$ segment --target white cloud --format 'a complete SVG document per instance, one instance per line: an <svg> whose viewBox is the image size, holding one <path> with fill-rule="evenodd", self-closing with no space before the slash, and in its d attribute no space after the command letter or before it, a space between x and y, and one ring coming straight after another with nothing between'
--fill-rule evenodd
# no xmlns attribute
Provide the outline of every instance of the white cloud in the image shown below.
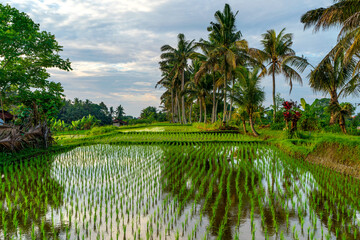
<svg viewBox="0 0 360 240"><path fill-rule="evenodd" d="M151 86L152 84L148 82L135 82L132 84L139 86Z"/></svg>
<svg viewBox="0 0 360 240"><path fill-rule="evenodd" d="M104 101L107 105L114 106L122 104L127 114L138 116L141 109L151 105L158 106L160 102L160 97L162 90L154 90L155 83L162 77L158 67L161 46L165 44L176 45L176 35L181 32L191 39L207 38L208 33L206 28L213 19L215 11L223 9L225 1L211 0L188 1L180 0L95 0L88 1L72 0L6 0L5 2L29 14L36 23L40 23L41 29L55 34L57 40L64 50L61 54L72 62L73 72L67 72L51 69L52 80L59 81L64 85L65 93L69 98L79 97L83 99L87 98L96 102ZM260 47L261 34L270 28L278 31L284 27L290 32L294 32L294 48L298 53L306 56L314 66L326 54L335 43L338 29L313 34L311 30L303 31L303 26L300 22L300 16L308 10L331 5L333 0L306 0L302 1L294 0L274 0L270 1L260 0L248 1L228 0L234 11L240 10L237 16L237 25L252 47ZM306 77L307 73L303 74L304 86L294 85L292 96L288 95L289 88L281 77L277 77L277 89L284 97L296 99L302 96L313 96L312 90L308 86ZM271 79L266 77L263 82L268 103L271 99Z"/></svg>

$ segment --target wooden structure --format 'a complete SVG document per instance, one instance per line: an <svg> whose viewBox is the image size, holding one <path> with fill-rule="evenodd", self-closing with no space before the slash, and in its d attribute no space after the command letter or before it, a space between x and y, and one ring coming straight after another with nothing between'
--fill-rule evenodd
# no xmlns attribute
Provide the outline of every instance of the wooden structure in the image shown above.
<svg viewBox="0 0 360 240"><path fill-rule="evenodd" d="M116 119L114 120L113 121L113 126L117 126L118 127L126 125L128 125L128 123L124 121Z"/></svg>

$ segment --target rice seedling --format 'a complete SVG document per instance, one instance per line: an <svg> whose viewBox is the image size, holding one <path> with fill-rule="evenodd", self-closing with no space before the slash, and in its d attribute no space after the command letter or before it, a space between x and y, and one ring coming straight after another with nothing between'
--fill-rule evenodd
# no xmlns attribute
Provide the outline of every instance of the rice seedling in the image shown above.
<svg viewBox="0 0 360 240"><path fill-rule="evenodd" d="M6 166L1 170L3 177L0 187L0 239L125 239L187 239L242 239L244 235L254 239L302 239L306 238L313 239L357 239L360 227L360 219L359 180L337 174L329 170L304 161L291 159L275 148L254 143L241 144L242 137L235 134L165 133L128 133L101 140L99 145L79 147L64 153L37 156L28 161ZM126 135L130 141L137 142L140 138L144 143L154 139L160 144L154 145L120 145L106 144L115 139L118 143L124 140ZM220 142L209 143L215 139ZM183 142L179 141L180 137L184 137Z"/></svg>

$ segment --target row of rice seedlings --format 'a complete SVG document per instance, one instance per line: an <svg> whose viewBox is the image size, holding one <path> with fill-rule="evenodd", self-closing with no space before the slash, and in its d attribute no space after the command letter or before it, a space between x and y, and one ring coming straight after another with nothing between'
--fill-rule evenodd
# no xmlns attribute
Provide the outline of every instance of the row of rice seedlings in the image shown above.
<svg viewBox="0 0 360 240"><path fill-rule="evenodd" d="M176 194L172 206L174 206L172 214L174 215L170 218L168 218L169 222L168 223L167 228L165 228L166 235L170 236L171 234L171 229L174 229L174 226L176 222L179 217L178 211L174 210L179 209L179 205L184 203L183 199L184 199L185 190L187 189L188 193L191 194L194 189L194 187L199 178L195 176L199 176L200 169L201 165L195 160L195 162L193 162L191 158L187 160L192 163L192 168L179 179L178 184L175 184L177 186L173 188L173 192L174 194L176 188L180 190L176 192ZM188 186L187 182L191 179L196 179L190 184L193 186ZM179 185L180 182L181 185Z"/></svg>
<svg viewBox="0 0 360 240"><path fill-rule="evenodd" d="M101 136L86 138L86 144L93 142L100 144L105 144L128 143L161 143L165 142L180 143L189 142L187 143L196 142L211 142L216 141L223 142L246 141L251 140L251 137L242 134L234 133L190 133L182 132L178 133L172 132L130 132L126 133L111 134L111 136ZM72 140L67 140L68 143L75 142L79 142L79 140L76 139Z"/></svg>
<svg viewBox="0 0 360 240"><path fill-rule="evenodd" d="M122 239L179 238L195 239L200 238L198 231L204 234L203 238L232 238L239 239L245 236L252 238L292 238L296 239L305 238L313 239L320 238L357 239L359 230L359 202L355 195L359 193L359 182L351 178L342 176L302 161L295 161L280 153L275 149L255 145L211 144L207 146L184 145L178 144L173 145L151 146L122 146L118 147L106 145L79 148L55 157L55 161L48 156L41 156L28 163L22 163L17 166L9 166L4 169L4 179L0 188L0 238L18 238L41 239L55 238L66 239L71 238ZM235 221L229 221L229 214L236 217ZM206 224L201 225L206 214L208 220Z"/></svg>
<svg viewBox="0 0 360 240"><path fill-rule="evenodd" d="M197 211L199 198L203 195L205 188L204 188L212 171L211 172L212 168L211 164L208 170L207 165L208 161L213 155L215 151L215 147L211 146L210 148L206 147L200 148L195 160L198 166L198 170L195 179L191 181L191 186L186 195L182 199L181 203L178 207L176 214L180 217L181 212L189 201L190 197L194 197L193 203L191 205L182 215L183 216L181 223L182 236L187 235L187 239L197 239L197 232L202 220L202 214L198 215L194 220L193 218ZM193 226L193 228L187 228L188 225ZM179 236L175 236L175 238L179 238ZM198 186L198 191L195 190ZM192 224L189 222L192 221Z"/></svg>
<svg viewBox="0 0 360 240"><path fill-rule="evenodd" d="M305 178L300 179L309 184L300 184L300 186L306 186L306 192L309 200L310 210L310 218L314 228L316 228L317 219L316 216L318 216L321 229L321 237L331 238L334 237L342 239L350 239L356 236L359 230L359 223L356 219L359 212L359 207L355 199L353 194L357 192L356 188L357 180L347 177L339 177L339 175L335 173L329 174L329 170L321 168L321 167L300 161L296 164L307 171L313 174L305 174ZM315 232L307 231L310 232L310 237L314 238ZM347 189L346 193L342 194L344 189ZM338 191L332 191L335 187Z"/></svg>

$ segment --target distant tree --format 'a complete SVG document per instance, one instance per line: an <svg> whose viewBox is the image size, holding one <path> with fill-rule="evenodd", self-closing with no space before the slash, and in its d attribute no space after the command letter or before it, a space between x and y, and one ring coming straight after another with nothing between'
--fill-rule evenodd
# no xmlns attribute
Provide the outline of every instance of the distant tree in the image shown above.
<svg viewBox="0 0 360 240"><path fill-rule="evenodd" d="M114 116L115 112L112 106L111 106L109 110L110 117L112 118Z"/></svg>
<svg viewBox="0 0 360 240"><path fill-rule="evenodd" d="M150 106L146 108L141 111L140 118L143 119L149 119L154 118L152 119L156 120L157 111L156 107Z"/></svg>
<svg viewBox="0 0 360 240"><path fill-rule="evenodd" d="M121 120L122 120L122 119L124 115L125 114L124 109L120 104L115 111L116 119Z"/></svg>
<svg viewBox="0 0 360 240"><path fill-rule="evenodd" d="M155 119L159 122L163 122L167 121L167 113L162 111L159 111L157 114L157 119Z"/></svg>
<svg viewBox="0 0 360 240"><path fill-rule="evenodd" d="M104 102L102 102L98 105L100 106L102 111L103 111L104 114L109 115L109 111L107 106L106 106Z"/></svg>
<svg viewBox="0 0 360 240"><path fill-rule="evenodd" d="M88 99L84 101L80 100L76 97L73 102L70 100L64 100L64 105L61 109L57 117L58 119L62 120L69 125L72 121L76 121L83 118L84 117L88 117L86 116L91 115L93 116L100 121L100 125L107 125L112 124L112 119L110 115L111 114L106 114L104 111L104 106L100 106L100 104L97 104L93 103L89 100Z"/></svg>

